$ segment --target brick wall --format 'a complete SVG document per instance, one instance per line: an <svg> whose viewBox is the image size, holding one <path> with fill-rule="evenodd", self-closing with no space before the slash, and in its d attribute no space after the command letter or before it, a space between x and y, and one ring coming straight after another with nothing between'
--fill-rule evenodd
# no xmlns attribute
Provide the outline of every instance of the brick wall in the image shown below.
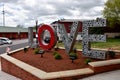
<svg viewBox="0 0 120 80"><path fill-rule="evenodd" d="M1 58L1 65L2 71L6 72L7 73L17 77L23 80L42 80L38 78L25 71L17 66L11 63L3 58Z"/></svg>

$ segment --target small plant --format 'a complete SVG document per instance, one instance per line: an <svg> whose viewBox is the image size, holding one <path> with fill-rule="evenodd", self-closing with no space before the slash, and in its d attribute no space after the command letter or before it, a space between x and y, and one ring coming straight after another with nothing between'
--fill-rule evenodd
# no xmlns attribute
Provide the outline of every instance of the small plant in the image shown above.
<svg viewBox="0 0 120 80"><path fill-rule="evenodd" d="M72 52L68 55L71 57L75 57L76 60L77 58L77 54L73 52Z"/></svg>
<svg viewBox="0 0 120 80"><path fill-rule="evenodd" d="M91 59L89 58L85 60L85 64L89 64L87 63L91 62Z"/></svg>
<svg viewBox="0 0 120 80"><path fill-rule="evenodd" d="M39 53L39 49L37 48L35 48L34 51L35 54L38 54Z"/></svg>
<svg viewBox="0 0 120 80"><path fill-rule="evenodd" d="M113 51L108 51L108 54L110 58L114 58L115 56L115 52Z"/></svg>
<svg viewBox="0 0 120 80"><path fill-rule="evenodd" d="M57 54L54 55L54 58L57 59L62 59L62 56L61 55L57 53Z"/></svg>
<svg viewBox="0 0 120 80"><path fill-rule="evenodd" d="M24 52L27 52L28 50L28 48L24 48Z"/></svg>
<svg viewBox="0 0 120 80"><path fill-rule="evenodd" d="M69 55L69 56L72 61L73 64L75 62L73 61L77 59L77 54L75 52L71 52Z"/></svg>

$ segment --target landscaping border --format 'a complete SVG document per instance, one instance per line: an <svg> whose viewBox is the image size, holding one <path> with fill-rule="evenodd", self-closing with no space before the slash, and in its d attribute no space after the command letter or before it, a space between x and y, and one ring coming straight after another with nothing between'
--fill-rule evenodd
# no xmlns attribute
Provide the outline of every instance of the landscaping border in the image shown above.
<svg viewBox="0 0 120 80"><path fill-rule="evenodd" d="M3 71L12 75L20 78L24 80L39 80L54 79L62 78L67 79L76 78L80 78L88 76L99 73L113 70L120 69L120 59L109 60L103 61L91 62L89 63L90 67L88 68L79 69L71 70L64 71L52 72L48 72L48 73L37 68L27 64L19 60L8 55L7 54L7 53L3 54L1 56L1 67L2 71ZM24 49L25 48L21 48L10 52L10 54L11 54Z"/></svg>

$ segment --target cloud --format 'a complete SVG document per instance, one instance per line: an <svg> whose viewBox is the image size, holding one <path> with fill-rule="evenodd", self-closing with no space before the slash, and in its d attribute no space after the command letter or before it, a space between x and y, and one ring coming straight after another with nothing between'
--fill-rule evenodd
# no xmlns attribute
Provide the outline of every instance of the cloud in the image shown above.
<svg viewBox="0 0 120 80"><path fill-rule="evenodd" d="M0 8L1 14L0 19L2 20L2 12L3 7L2 5L4 2L5 8L5 13L6 25L9 26L15 26L19 24L26 26L26 27L35 25L35 20L38 19L39 21L39 23L50 23L54 21L62 18L77 19L92 19L98 17L102 17L101 11L103 10L104 4L107 1L105 0L73 0L0 0ZM2 22L1 20L0 25L2 25Z"/></svg>
<svg viewBox="0 0 120 80"><path fill-rule="evenodd" d="M18 0L0 0L0 3L14 3L18 2Z"/></svg>

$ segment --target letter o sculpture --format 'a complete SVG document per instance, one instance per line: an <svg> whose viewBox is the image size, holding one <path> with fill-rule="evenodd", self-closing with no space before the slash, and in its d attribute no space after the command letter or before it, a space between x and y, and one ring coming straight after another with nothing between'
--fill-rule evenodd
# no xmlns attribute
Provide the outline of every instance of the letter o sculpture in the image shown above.
<svg viewBox="0 0 120 80"><path fill-rule="evenodd" d="M45 50L49 50L53 48L57 42L57 35L53 27L49 25L44 24L40 26L39 25L38 32L38 40L39 46ZM50 34L51 38L50 37L50 42L46 45L45 41L43 39L43 34L45 30L48 30Z"/></svg>

